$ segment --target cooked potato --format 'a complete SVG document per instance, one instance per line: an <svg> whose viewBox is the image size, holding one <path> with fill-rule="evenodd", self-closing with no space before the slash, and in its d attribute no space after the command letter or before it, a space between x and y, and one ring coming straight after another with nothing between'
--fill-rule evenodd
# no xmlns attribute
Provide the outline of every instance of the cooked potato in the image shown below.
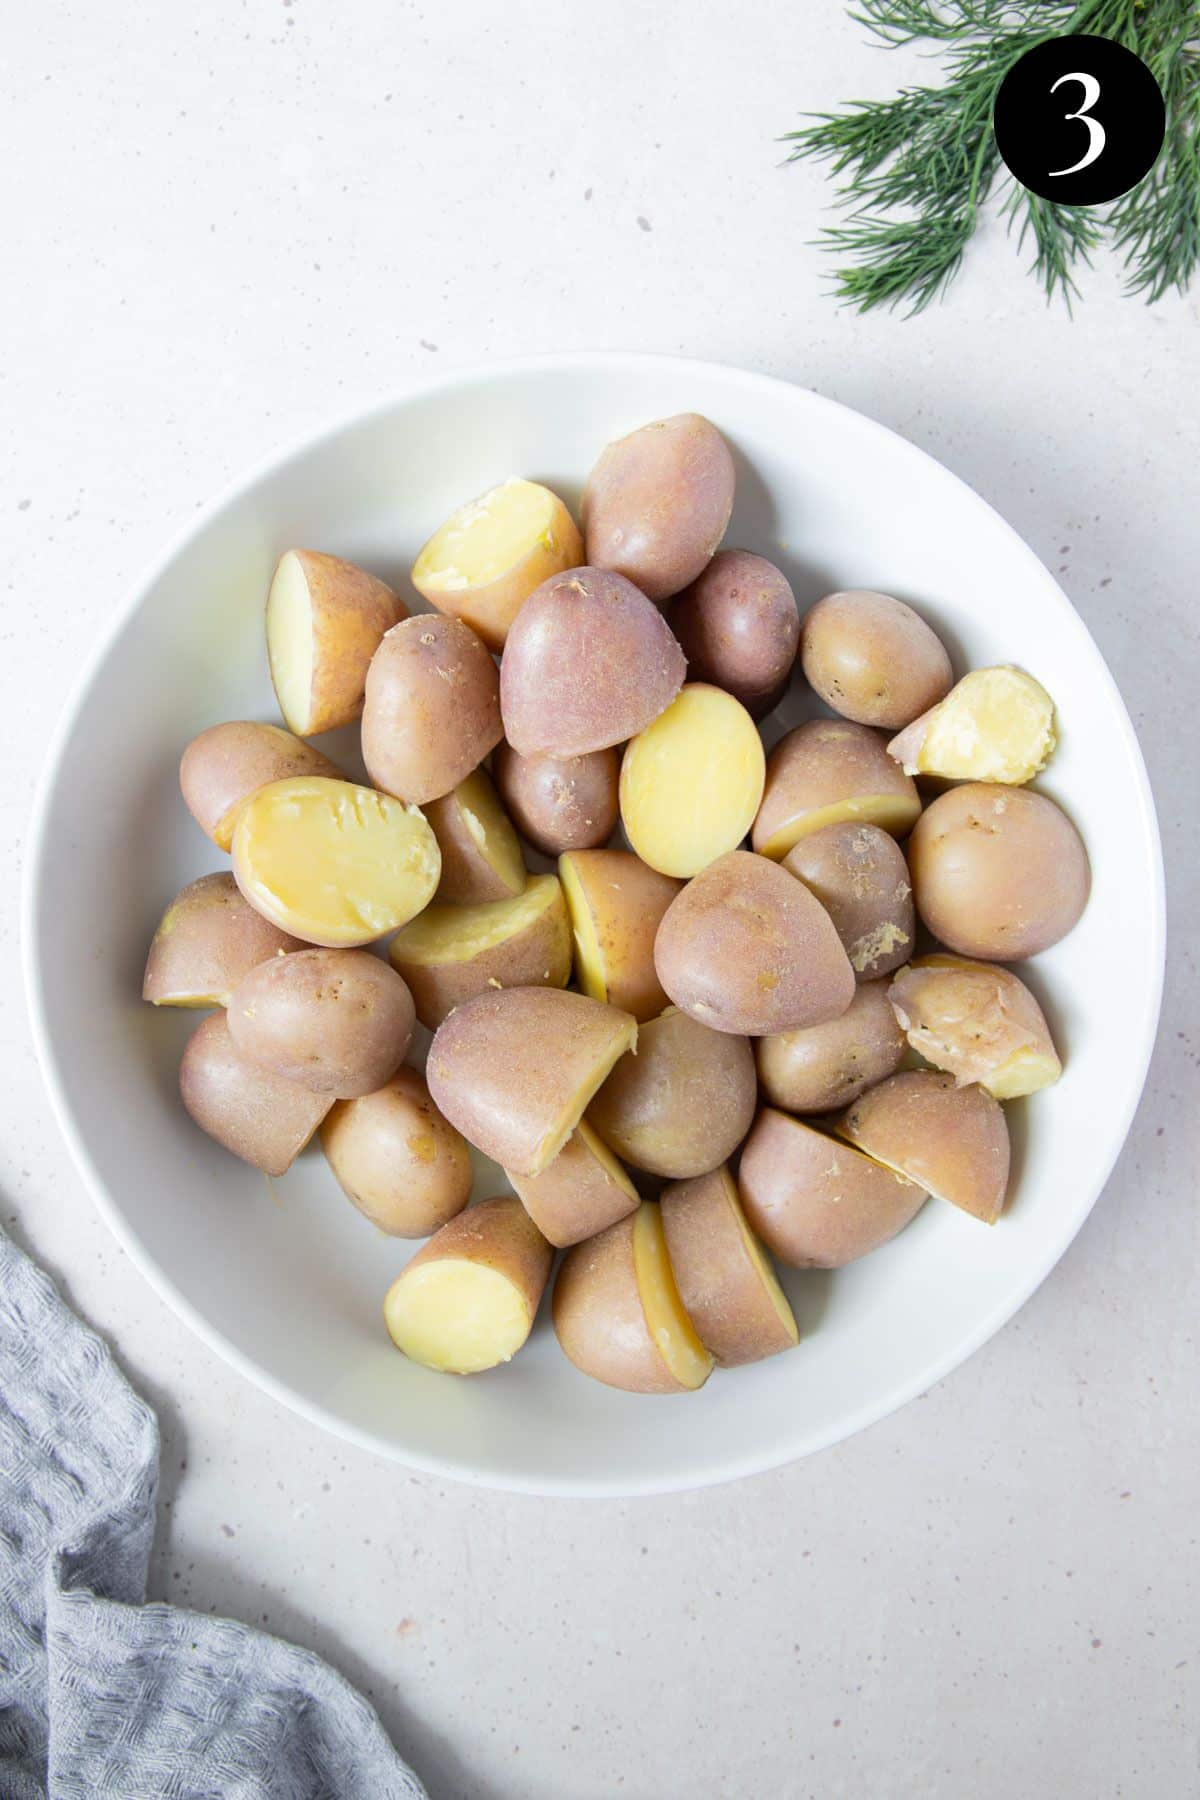
<svg viewBox="0 0 1200 1800"><path fill-rule="evenodd" d="M719 550L702 574L672 604L668 619L688 661L688 680L718 686L738 699L754 719L761 719L779 702L787 688L797 649L800 626L794 593L781 571L761 556L742 550Z"/></svg>
<svg viewBox="0 0 1200 1800"><path fill-rule="evenodd" d="M473 1171L468 1144L435 1107L423 1077L411 1067L402 1067L376 1092L334 1103L321 1128L320 1141L333 1174L352 1204L386 1234L404 1238L425 1238L463 1210L471 1194Z"/></svg>
<svg viewBox="0 0 1200 1800"><path fill-rule="evenodd" d="M647 425L609 444L594 465L584 489L582 511L588 563L617 571L632 581L654 602L661 602L696 580L712 558L729 524L734 499L735 471L729 449L716 426L698 414L685 413Z"/></svg>
<svg viewBox="0 0 1200 1800"><path fill-rule="evenodd" d="M522 756L503 742L494 753L493 768L496 783L512 818L522 835L541 852L552 857L571 850L589 849L605 844L614 830L618 815L619 752L612 746L577 757Z"/></svg>
<svg viewBox="0 0 1200 1800"><path fill-rule="evenodd" d="M431 1369L461 1374L477 1373L511 1360L529 1336L550 1271L553 1252L517 1199L505 1196L482 1201L451 1219L419 1250L389 1289L384 1304L385 1323L393 1342L407 1357Z"/></svg>
<svg viewBox="0 0 1200 1800"><path fill-rule="evenodd" d="M380 959L360 949L305 948L252 969L238 984L229 1000L228 1025L239 1051L259 1065L314 1092L345 1099L368 1094L381 1087L396 1071L408 1050L414 1026L414 1000L403 980Z"/></svg>
<svg viewBox="0 0 1200 1800"><path fill-rule="evenodd" d="M384 634L407 615L407 608L386 584L352 564L321 552L289 549L278 562L269 592L266 611L266 637L271 678L286 725L301 738L349 724L361 714L368 666Z"/></svg>
<svg viewBox="0 0 1200 1800"><path fill-rule="evenodd" d="M1013 961L1048 949L1072 929L1084 910L1091 884L1087 850L1073 824L1053 801L1026 788L971 782L938 796L918 821L907 849L917 911L930 932L951 950L972 958Z"/></svg>
<svg viewBox="0 0 1200 1800"><path fill-rule="evenodd" d="M757 1100L753 1054L746 1039L710 1030L678 1010L672 1009L640 1027L636 1054L619 1062L588 1107L588 1121L620 1158L651 1174L678 1180L706 1173L731 1157L751 1124Z"/></svg>
<svg viewBox="0 0 1200 1800"><path fill-rule="evenodd" d="M856 1149L769 1107L760 1113L742 1151L738 1182L747 1218L773 1253L794 1268L836 1268L859 1258L893 1237L908 1224L926 1200L925 1189Z"/></svg>
<svg viewBox="0 0 1200 1800"><path fill-rule="evenodd" d="M682 1304L672 1272L658 1205L644 1201L635 1213L568 1251L559 1270L553 1296L553 1323L561 1347L571 1362L583 1373L607 1385L630 1392L654 1394L693 1391L705 1384L713 1365Z"/></svg>
<svg viewBox="0 0 1200 1800"><path fill-rule="evenodd" d="M521 756L548 755L561 759L583 756L623 742L644 728L668 706L682 685L686 667L683 654L661 615L638 589L618 574L586 566L550 579L532 593L510 630L501 662L500 693L504 737Z"/></svg>
<svg viewBox="0 0 1200 1800"><path fill-rule="evenodd" d="M1053 701L1035 679L1012 666L998 666L970 672L935 706L923 713L888 745L889 753L909 775L924 774L948 779L1023 784L1045 767L1056 746Z"/></svg>
<svg viewBox="0 0 1200 1800"><path fill-rule="evenodd" d="M1036 1092L1058 1080L1062 1066L1043 1013L1035 997L1017 976L993 963L974 963L941 954L922 958L899 974L889 986L889 1004L909 1043L931 1064L952 1074L960 1085L977 1082L1000 1101Z"/></svg>
<svg viewBox="0 0 1200 1800"><path fill-rule="evenodd" d="M667 1249L682 1303L706 1349L721 1367L741 1366L795 1346L800 1340L794 1316L764 1249L747 1223L737 1189L726 1167L665 1189L660 1204Z"/></svg>
<svg viewBox="0 0 1200 1800"><path fill-rule="evenodd" d="M497 668L483 642L460 620L435 614L420 614L401 622L384 636L368 670L362 725L362 755L373 784L397 798L418 805L447 795L480 764L502 736Z"/></svg>
<svg viewBox="0 0 1200 1800"><path fill-rule="evenodd" d="M829 914L859 982L867 982L891 972L911 957L915 936L915 913L906 860L894 838L877 826L845 821L802 836L783 860L783 867L803 882Z"/></svg>
<svg viewBox="0 0 1200 1800"><path fill-rule="evenodd" d="M555 1158L539 1175L530 1177L504 1171L534 1221L550 1243L559 1248L568 1247L594 1235L637 1210L639 1194L621 1164L586 1121L582 1119Z"/></svg>
<svg viewBox="0 0 1200 1800"><path fill-rule="evenodd" d="M861 1096L835 1126L839 1135L879 1163L987 1223L994 1223L1004 1208L1010 1165L1010 1142L1002 1107L980 1085L958 1086L950 1075L923 1070L898 1073Z"/></svg>
<svg viewBox="0 0 1200 1800"><path fill-rule="evenodd" d="M339 780L308 777L274 782L256 791L239 812L233 843L233 872L244 897L267 919L306 942L335 948L367 944L404 924L429 902L440 877L440 854L433 834L420 811L376 790Z"/></svg>
<svg viewBox="0 0 1200 1800"><path fill-rule="evenodd" d="M828 914L801 881L764 857L745 851L733 851L708 866L672 901L659 926L655 943L655 965L661 985L677 1007L713 1030L755 1037L816 1025L844 1014L854 997L855 975Z"/></svg>
<svg viewBox="0 0 1200 1800"><path fill-rule="evenodd" d="M741 703L717 687L699 683L685 686L668 708L627 745L620 774L620 810L625 833L634 850L651 868L675 877L690 877L745 840L764 794L765 756L757 728Z"/></svg>
<svg viewBox="0 0 1200 1800"><path fill-rule="evenodd" d="M209 727L188 744L181 759L179 777L183 800L208 837L222 850L230 851L238 812L243 802L265 785L284 779L306 776L341 777L341 771L313 747L279 727L252 721L236 721Z"/></svg>
<svg viewBox="0 0 1200 1800"><path fill-rule="evenodd" d="M202 1020L190 1037L181 1061L179 1084L184 1107L198 1126L234 1155L275 1177L284 1174L315 1133L332 1104L332 1095L320 1095L278 1076L250 1060L236 1047L223 1012L216 1012Z"/></svg>
<svg viewBox="0 0 1200 1800"><path fill-rule="evenodd" d="M548 487L512 476L477 499L458 509L423 547L412 570L413 585L426 600L441 612L462 619L494 651L502 650L509 629L521 605L544 580L584 562L583 540L564 503Z"/></svg>
<svg viewBox="0 0 1200 1800"><path fill-rule="evenodd" d="M508 898L523 892L527 876L520 845L512 825L498 799L492 782L485 769L477 768L445 796L426 803L422 810L437 840L441 856L441 877L436 898L444 904L471 905Z"/></svg>
<svg viewBox="0 0 1200 1800"><path fill-rule="evenodd" d="M917 819L922 806L914 784L888 755L884 741L876 732L855 723L814 719L785 734L767 760L764 796L753 827L752 848L779 861L804 834L847 820L879 826L897 837L904 837Z"/></svg>
<svg viewBox="0 0 1200 1800"><path fill-rule="evenodd" d="M616 849L572 852L560 858L559 873L570 914L579 986L592 998L612 1003L633 1014L639 1023L657 1016L669 1004L654 967L654 940L662 917L680 889L680 883L647 867L634 854Z"/></svg>
<svg viewBox="0 0 1200 1800"><path fill-rule="evenodd" d="M631 1015L576 994L548 988L524 987L485 994L461 1004L439 1027L429 1053L426 1076L436 1105L474 1146L505 1168L527 1177L540 1174L559 1152L615 1063L638 1043L638 1027Z"/></svg>
<svg viewBox="0 0 1200 1800"><path fill-rule="evenodd" d="M225 1006L236 983L259 964L302 948L300 940L279 929L246 903L230 873L224 872L201 877L181 890L162 917L151 944L143 979L142 998L154 1004L195 1008Z"/></svg>
<svg viewBox="0 0 1200 1800"><path fill-rule="evenodd" d="M562 889L554 875L531 876L522 895L477 906L431 905L394 937L388 951L393 964L412 991L421 1023L434 1031L458 1005L490 990L538 986L564 988L570 980L572 964L570 924Z"/></svg>
<svg viewBox="0 0 1200 1800"><path fill-rule="evenodd" d="M815 604L804 617L799 651L806 678L822 700L841 716L861 724L895 730L908 724L948 693L954 677L949 657L937 634L911 607L885 594L862 589L830 594Z"/></svg>
<svg viewBox="0 0 1200 1800"><path fill-rule="evenodd" d="M859 984L849 1008L839 1017L815 1026L757 1039L754 1046L760 1085L772 1104L793 1113L822 1113L845 1107L866 1088L894 1073L904 1060L906 1040L887 997L888 981Z"/></svg>

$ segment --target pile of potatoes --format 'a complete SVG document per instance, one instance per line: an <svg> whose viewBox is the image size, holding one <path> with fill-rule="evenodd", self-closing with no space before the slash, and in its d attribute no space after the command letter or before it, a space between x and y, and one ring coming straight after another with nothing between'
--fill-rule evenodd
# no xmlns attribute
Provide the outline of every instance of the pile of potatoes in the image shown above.
<svg viewBox="0 0 1200 1800"><path fill-rule="evenodd" d="M1055 750L1054 705L1039 684L1016 666L956 673L932 626L900 599L861 589L826 595L801 617L785 574L757 553L720 547L734 507L735 461L714 424L688 413L648 425L605 448L586 483L579 522L546 486L513 477L459 510L428 540L411 574L430 611L412 612L385 583L332 555L291 549L279 560L266 604L267 655L284 726L244 721L214 725L185 748L179 777L187 807L232 867L193 882L168 907L150 948L143 993L154 1004L208 1008L181 1060L181 1098L196 1124L245 1162L280 1176L315 1135L345 1196L385 1234L427 1240L386 1292L385 1321L397 1348L426 1367L469 1374L511 1359L528 1337L559 1249L552 1322L563 1351L585 1375L636 1393L699 1389L711 1372L794 1347L799 1332L770 1257L798 1269L839 1267L892 1239L932 1195L991 1225L1007 1200L1010 1143L1002 1104L1055 1082L1062 1068L1038 1000L1007 964L1047 949L1074 926L1088 898L1089 863L1077 830L1054 802L1028 785ZM765 748L758 725L799 678L827 708ZM365 782L351 778L308 740L360 718ZM509 1191L472 1204L471 1146L501 1166ZM431 1034L424 1073L407 1060L419 1027Z"/></svg>

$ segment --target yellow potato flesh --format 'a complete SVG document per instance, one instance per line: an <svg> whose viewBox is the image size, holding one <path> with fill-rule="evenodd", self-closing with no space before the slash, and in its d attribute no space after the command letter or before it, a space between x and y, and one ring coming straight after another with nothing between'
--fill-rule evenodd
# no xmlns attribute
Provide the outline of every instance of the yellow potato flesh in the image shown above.
<svg viewBox="0 0 1200 1800"><path fill-rule="evenodd" d="M1030 1049L1022 1049L1017 1051L1000 1066L979 1083L998 1100L1010 1100L1031 1094L1057 1082L1061 1075L1062 1067L1059 1057Z"/></svg>
<svg viewBox="0 0 1200 1800"><path fill-rule="evenodd" d="M429 965L471 960L485 951L518 935L558 900L559 884L555 875L531 876L524 892L511 899L470 905L451 905L436 903L428 906L393 941L389 951L394 961Z"/></svg>
<svg viewBox="0 0 1200 1800"><path fill-rule="evenodd" d="M505 1275L481 1262L448 1257L420 1265L399 1276L385 1299L385 1322L393 1342L408 1358L437 1371L465 1374L480 1372L510 1360L527 1340L532 1322L524 1296Z"/></svg>
<svg viewBox="0 0 1200 1800"><path fill-rule="evenodd" d="M302 737L311 727L315 642L312 606L305 569L295 552L289 551L280 560L268 596L266 624L272 680L282 713L291 730Z"/></svg>
<svg viewBox="0 0 1200 1800"><path fill-rule="evenodd" d="M1020 786L1044 768L1056 745L1053 702L1044 688L1030 676L1013 667L1001 666L970 672L932 712L910 773L928 774L948 779L988 781Z"/></svg>
<svg viewBox="0 0 1200 1800"><path fill-rule="evenodd" d="M484 860L493 868L514 894L519 894L525 885L526 870L517 836L490 783L477 769L461 783L455 793L462 821Z"/></svg>
<svg viewBox="0 0 1200 1800"><path fill-rule="evenodd" d="M372 789L320 776L274 782L257 791L239 812L233 843L234 873L250 904L286 931L311 943L332 947L362 945L404 925L428 903L440 876L440 855L432 831L418 809Z"/></svg>
<svg viewBox="0 0 1200 1800"><path fill-rule="evenodd" d="M772 1265L761 1243L748 1224L731 1178L726 1175L730 1190L728 1196L747 1254L792 1344L799 1343L799 1334L793 1312Z"/></svg>
<svg viewBox="0 0 1200 1800"><path fill-rule="evenodd" d="M671 1375L686 1389L695 1390L702 1386L713 1369L713 1360L700 1341L683 1306L670 1263L658 1205L645 1202L633 1219L633 1248L636 1279L646 1325Z"/></svg>
<svg viewBox="0 0 1200 1800"><path fill-rule="evenodd" d="M919 814L920 806L902 796L883 794L858 796L807 812L788 821L760 846L760 853L776 861L781 860L801 838L826 826L850 821L876 825L895 836L901 836L909 830Z"/></svg>
<svg viewBox="0 0 1200 1800"><path fill-rule="evenodd" d="M738 846L748 833L762 800L766 758L756 725L744 707L729 694L703 683L685 686L667 709L628 744L620 777L620 809L625 832L633 849L650 867L673 877L690 878L717 858Z"/></svg>
<svg viewBox="0 0 1200 1800"><path fill-rule="evenodd" d="M543 486L517 477L513 477L457 510L422 548L413 570L414 583L422 593L425 585L445 593L485 585L509 570L540 541L550 537L558 504L556 496Z"/></svg>
<svg viewBox="0 0 1200 1800"><path fill-rule="evenodd" d="M559 875L568 908L576 951L576 967L580 985L586 996L607 1003L608 995L603 956L593 914L581 882L569 856L563 856L559 863Z"/></svg>

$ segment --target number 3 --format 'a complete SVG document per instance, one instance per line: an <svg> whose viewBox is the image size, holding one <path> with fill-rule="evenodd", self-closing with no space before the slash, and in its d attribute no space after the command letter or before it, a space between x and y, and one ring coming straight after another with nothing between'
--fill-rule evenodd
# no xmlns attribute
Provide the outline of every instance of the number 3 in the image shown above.
<svg viewBox="0 0 1200 1800"><path fill-rule="evenodd" d="M1065 82L1078 82L1083 90L1083 103L1077 111L1064 115L1067 121L1079 119L1087 126L1089 134L1089 145L1083 157L1069 168L1048 172L1051 177L1064 176L1081 171L1089 166L1104 152L1106 135L1103 125L1089 114L1100 95L1100 82L1088 72L1072 72L1061 75L1052 85L1050 91L1052 95Z"/></svg>

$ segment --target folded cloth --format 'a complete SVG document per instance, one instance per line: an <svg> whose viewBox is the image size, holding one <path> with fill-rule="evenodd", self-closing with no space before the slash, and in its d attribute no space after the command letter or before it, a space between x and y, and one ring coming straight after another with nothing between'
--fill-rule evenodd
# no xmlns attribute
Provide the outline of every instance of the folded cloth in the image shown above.
<svg viewBox="0 0 1200 1800"><path fill-rule="evenodd" d="M425 1789L394 1751L372 1707L317 1656L241 1624L144 1601L153 1531L158 1464L158 1428L151 1410L129 1387L102 1341L75 1317L40 1270L0 1232L0 1795L3 1800L425 1800Z"/></svg>

